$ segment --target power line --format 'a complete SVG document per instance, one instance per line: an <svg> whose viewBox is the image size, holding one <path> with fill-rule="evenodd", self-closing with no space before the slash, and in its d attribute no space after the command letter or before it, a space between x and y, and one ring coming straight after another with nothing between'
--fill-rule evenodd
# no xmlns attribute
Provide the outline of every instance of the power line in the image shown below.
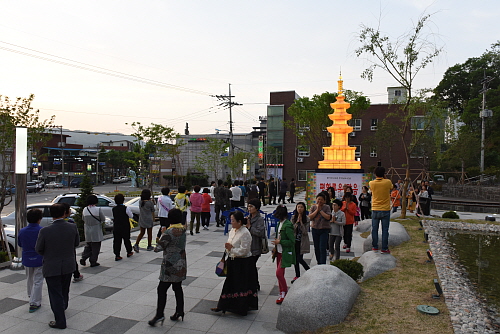
<svg viewBox="0 0 500 334"><path fill-rule="evenodd" d="M170 84L133 75L122 72L116 71L101 67L77 61L51 54L27 48L7 42L0 41L2 43L26 50L39 53L48 56L58 58L63 60L54 59L22 51L0 46L0 49L11 52L38 59L47 61L88 71L115 77L161 87L164 88L172 89L200 95L211 95L210 93L198 90L175 85ZM73 62L72 64L61 60Z"/></svg>

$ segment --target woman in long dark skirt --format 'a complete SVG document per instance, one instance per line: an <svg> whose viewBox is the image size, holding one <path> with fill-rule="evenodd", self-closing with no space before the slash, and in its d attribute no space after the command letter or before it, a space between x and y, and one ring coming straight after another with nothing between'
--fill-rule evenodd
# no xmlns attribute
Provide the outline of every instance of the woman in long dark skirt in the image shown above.
<svg viewBox="0 0 500 334"><path fill-rule="evenodd" d="M251 250L252 236L246 227L246 223L242 213L238 211L231 213L231 222L232 228L229 234L228 241L225 245L226 253L228 254L227 263L227 274L217 307L210 310L224 313L227 311L241 315L246 315L249 310L258 310L257 281L255 263L251 257L252 255Z"/></svg>

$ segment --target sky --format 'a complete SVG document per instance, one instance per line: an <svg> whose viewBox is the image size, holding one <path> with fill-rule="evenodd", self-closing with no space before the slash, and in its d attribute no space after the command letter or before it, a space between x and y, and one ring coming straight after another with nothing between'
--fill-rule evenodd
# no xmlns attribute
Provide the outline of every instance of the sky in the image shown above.
<svg viewBox="0 0 500 334"><path fill-rule="evenodd" d="M228 95L229 83L234 101L243 104L233 108L234 132L251 132L253 126L258 126L258 117L265 115L270 92L294 90L301 97L337 90L337 80L341 70L344 81L344 88L360 92L369 97L372 103L387 103L387 87L398 85L387 73L376 69L372 83L360 77L363 70L371 64L365 59L356 57L355 50L361 45L357 37L362 25L377 28L394 40L411 29L423 13L433 14L425 36L443 49L441 55L415 78L415 88L434 88L449 67L480 55L499 39L500 4L499 0L481 0L473 2L460 0L363 0L351 1L317 0L312 1L276 0L231 1L227 0L96 0L78 1L0 0L0 94L11 98L35 95L33 106L44 119L56 115L55 124L73 130L132 133L131 122L157 123L172 127L182 135L187 121L191 134L214 134L216 129L229 130L229 111L221 108L215 95Z"/></svg>

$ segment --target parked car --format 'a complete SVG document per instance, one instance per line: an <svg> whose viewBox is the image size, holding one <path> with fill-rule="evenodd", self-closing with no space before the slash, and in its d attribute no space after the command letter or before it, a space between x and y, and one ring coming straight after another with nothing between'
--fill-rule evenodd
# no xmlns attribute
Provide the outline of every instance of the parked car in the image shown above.
<svg viewBox="0 0 500 334"><path fill-rule="evenodd" d="M135 197L123 204L126 206L130 208L132 212L134 217L132 218L138 222L140 210L139 204L140 206L140 197ZM158 213L158 207L155 203L155 220L159 220Z"/></svg>
<svg viewBox="0 0 500 334"><path fill-rule="evenodd" d="M113 178L112 182L113 184L118 183L122 183L122 179L120 177L117 177Z"/></svg>
<svg viewBox="0 0 500 334"><path fill-rule="evenodd" d="M106 196L96 194L97 198L98 198L98 202L97 206L101 209L106 218L105 225L106 230L113 230L113 219L112 208L116 206L116 203L110 198ZM75 201L79 198L80 194L76 193L65 193L57 196L53 199L52 203L62 203L64 202L69 204L74 209L78 208Z"/></svg>
<svg viewBox="0 0 500 334"><path fill-rule="evenodd" d="M126 176L120 176L120 178L122 181L120 182L124 183L130 181L130 178Z"/></svg>
<svg viewBox="0 0 500 334"><path fill-rule="evenodd" d="M64 187L62 183L57 182L53 181L52 181L46 185L46 188L62 188Z"/></svg>
<svg viewBox="0 0 500 334"><path fill-rule="evenodd" d="M27 206L27 211L31 209L36 208L40 209L43 213L43 217L40 225L44 227L45 226L47 226L52 223L52 217L50 216L49 207L54 203L39 203L35 204L31 204ZM15 211L5 216L2 216L2 223L8 225L15 225L16 220L16 216ZM71 212L71 216L73 216L76 212L72 207Z"/></svg>
<svg viewBox="0 0 500 334"><path fill-rule="evenodd" d="M36 186L37 186L36 182L32 181L28 181L30 182L27 182L27 189L28 193L35 192L36 192Z"/></svg>
<svg viewBox="0 0 500 334"><path fill-rule="evenodd" d="M80 187L81 181L82 183L82 178L76 178L72 179L70 183L70 187L72 187L76 188Z"/></svg>
<svg viewBox="0 0 500 334"><path fill-rule="evenodd" d="M7 196L8 195L14 195L16 191L16 189L15 185L9 185L4 188L4 190Z"/></svg>

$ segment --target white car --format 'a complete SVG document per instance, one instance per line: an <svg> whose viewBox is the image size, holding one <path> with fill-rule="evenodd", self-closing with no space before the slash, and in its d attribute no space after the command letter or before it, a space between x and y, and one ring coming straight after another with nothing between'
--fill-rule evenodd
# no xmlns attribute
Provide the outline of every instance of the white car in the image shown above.
<svg viewBox="0 0 500 334"><path fill-rule="evenodd" d="M45 186L47 188L62 188L64 187L62 183L52 181Z"/></svg>
<svg viewBox="0 0 500 334"><path fill-rule="evenodd" d="M106 218L105 225L106 230L113 230L113 215L112 210L117 204L110 198L106 196L96 194L97 198L98 198L98 202L96 206L100 208ZM67 193L55 197L52 203L61 203L65 202L69 204L74 209L78 208L75 201L79 198L79 194L75 193Z"/></svg>
<svg viewBox="0 0 500 334"><path fill-rule="evenodd" d="M15 232L15 226L13 225L5 225L6 224L3 225L9 247L11 252L14 252L15 250L15 237L16 239Z"/></svg>
<svg viewBox="0 0 500 334"><path fill-rule="evenodd" d="M134 217L133 219L137 221L138 221L140 212L140 206L139 208L140 201L140 197L136 197L124 203L124 205L130 208L132 212ZM159 219L158 216L158 207L159 206L155 205L155 219Z"/></svg>

